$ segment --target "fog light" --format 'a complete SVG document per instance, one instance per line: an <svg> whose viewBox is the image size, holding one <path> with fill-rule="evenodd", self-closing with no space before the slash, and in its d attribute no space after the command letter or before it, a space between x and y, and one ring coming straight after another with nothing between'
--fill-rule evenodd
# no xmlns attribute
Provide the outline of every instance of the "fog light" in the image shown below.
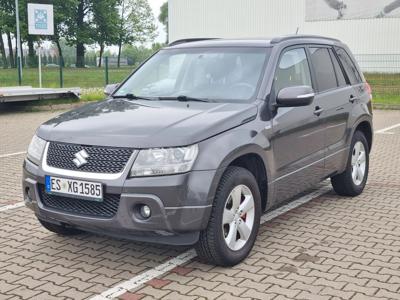
<svg viewBox="0 0 400 300"><path fill-rule="evenodd" d="M30 193L31 195L30 190L30 189L31 188L27 187L25 189L25 195L24 199L26 203L28 203L32 202L32 199Z"/></svg>
<svg viewBox="0 0 400 300"><path fill-rule="evenodd" d="M151 211L150 207L146 205L142 205L140 208L140 214L142 217L146 219L150 217L151 215Z"/></svg>

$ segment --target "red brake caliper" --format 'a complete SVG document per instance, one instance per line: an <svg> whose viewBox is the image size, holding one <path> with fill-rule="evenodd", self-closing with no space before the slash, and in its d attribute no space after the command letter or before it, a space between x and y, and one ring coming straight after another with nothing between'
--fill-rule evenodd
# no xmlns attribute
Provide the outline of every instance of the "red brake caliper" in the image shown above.
<svg viewBox="0 0 400 300"><path fill-rule="evenodd" d="M242 220L245 221L246 221L247 212L245 215L244 213L241 217ZM240 202L243 203L245 199L244 199Z"/></svg>

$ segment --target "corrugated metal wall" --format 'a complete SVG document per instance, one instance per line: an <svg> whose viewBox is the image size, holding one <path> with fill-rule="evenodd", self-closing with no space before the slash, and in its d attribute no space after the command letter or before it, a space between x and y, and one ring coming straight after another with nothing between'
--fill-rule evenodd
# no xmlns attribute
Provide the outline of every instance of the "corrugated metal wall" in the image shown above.
<svg viewBox="0 0 400 300"><path fill-rule="evenodd" d="M193 37L224 37L228 38L241 37L271 37L279 35L295 33L298 26L300 29L299 33L323 35L338 38L348 44L354 53L359 55L366 54L400 54L400 18L322 21L316 22L305 22L305 0L169 0L169 32L171 41L182 38Z"/></svg>

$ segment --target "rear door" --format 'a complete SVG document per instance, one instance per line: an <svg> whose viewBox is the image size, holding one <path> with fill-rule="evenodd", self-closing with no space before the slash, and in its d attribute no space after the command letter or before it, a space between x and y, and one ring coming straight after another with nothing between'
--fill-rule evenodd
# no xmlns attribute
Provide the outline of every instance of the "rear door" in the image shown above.
<svg viewBox="0 0 400 300"><path fill-rule="evenodd" d="M274 155L275 171L274 178L276 198L280 202L306 189L319 181L323 177L324 169L324 131L320 117L316 111L321 105L317 99L311 105L299 107L281 107L277 109L277 112L272 121L273 131L273 136L271 140ZM274 98L282 88L302 85L313 86L309 63L306 52L306 46L296 46L294 47L285 49L281 55L275 72L272 93Z"/></svg>
<svg viewBox="0 0 400 300"><path fill-rule="evenodd" d="M322 111L321 116L324 127L324 142L326 151L325 168L325 175L328 176L340 168L346 156L346 141L348 126L349 115L352 109L352 102L354 97L356 97L355 92L344 74L336 56L331 47L325 46L310 46L308 49L315 79L317 87L316 99L321 105Z"/></svg>

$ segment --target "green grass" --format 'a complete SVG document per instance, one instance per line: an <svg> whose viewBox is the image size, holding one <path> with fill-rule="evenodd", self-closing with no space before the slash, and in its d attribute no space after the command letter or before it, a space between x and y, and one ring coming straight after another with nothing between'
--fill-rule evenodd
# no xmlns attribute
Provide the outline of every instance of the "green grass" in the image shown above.
<svg viewBox="0 0 400 300"><path fill-rule="evenodd" d="M396 105L400 105L400 74L394 74L372 73L365 73L364 75L367 81L370 85L372 89L373 95L373 101L375 104Z"/></svg>
<svg viewBox="0 0 400 300"><path fill-rule="evenodd" d="M90 68L86 69L68 68L64 68L63 71L64 83L64 87L79 87L83 88L102 87L106 86L105 79L105 70L102 68ZM60 74L58 68L42 68L42 87L55 88L60 87ZM0 69L0 87L9 86L18 86L18 77L16 69ZM120 82L132 72L133 67L124 67L119 69L115 68L109 68L109 83L115 83ZM26 85L35 87L39 87L38 69L23 69L23 76L22 85Z"/></svg>
<svg viewBox="0 0 400 300"><path fill-rule="evenodd" d="M374 96L373 101L374 104L394 105L400 107L400 95L386 96L382 96L376 95L378 96Z"/></svg>

